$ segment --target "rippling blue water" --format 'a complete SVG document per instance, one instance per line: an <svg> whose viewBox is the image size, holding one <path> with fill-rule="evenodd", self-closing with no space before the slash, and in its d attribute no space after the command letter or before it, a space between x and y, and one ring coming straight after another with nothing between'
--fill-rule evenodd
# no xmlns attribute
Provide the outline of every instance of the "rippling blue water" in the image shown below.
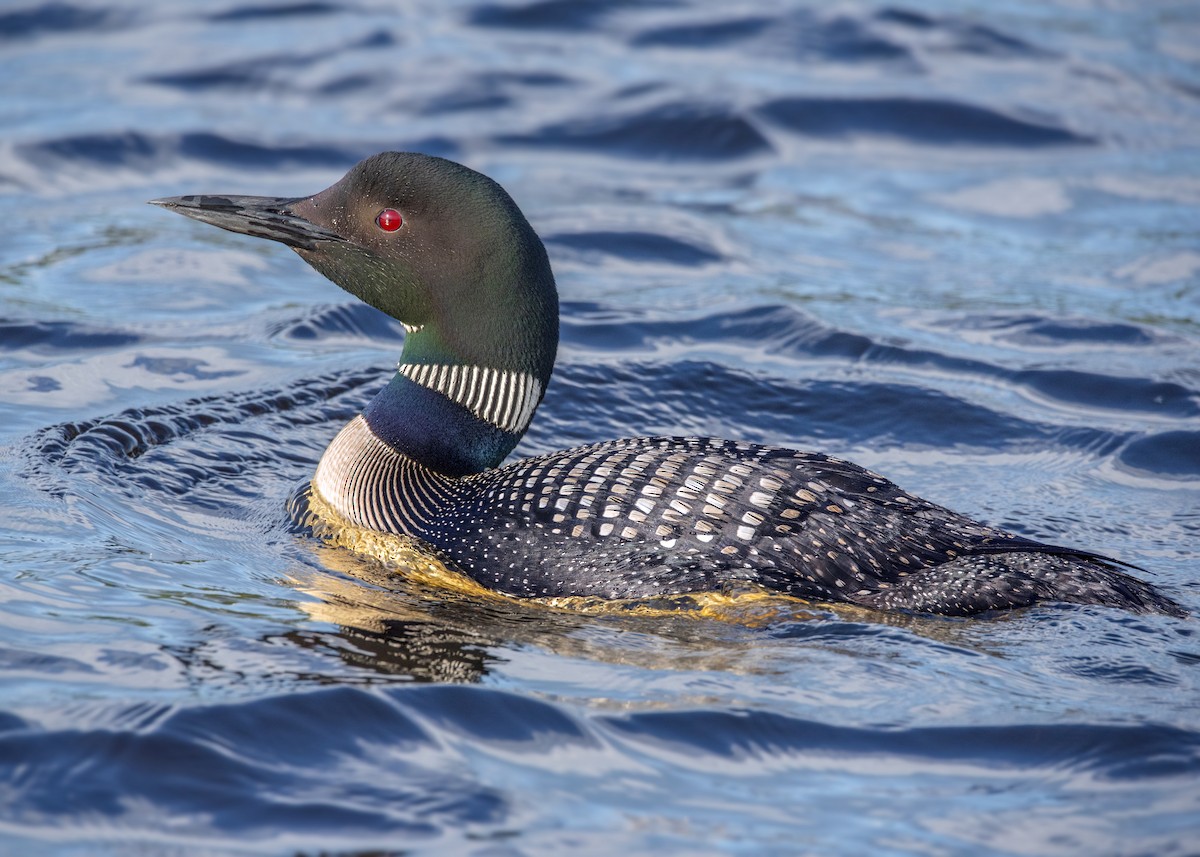
<svg viewBox="0 0 1200 857"><path fill-rule="evenodd" d="M869 465L928 498L1033 536L1095 549L1134 563L1195 613L1200 609L1200 15L1189 2L700 3L587 0L426 3L14 3L0 6L0 610L0 852L45 854L406 852L473 853L1194 853L1200 846L1200 647L1195 620L1051 606L979 621L946 621L822 609L744 614L739 624L694 617L579 616L479 602L381 576L372 564L289 532L283 502L308 477L329 438L389 376L404 336L398 324L354 302L280 247L231 236L143 205L151 197L198 191L299 195L326 187L362 155L411 148L461 160L503 182L547 241L564 300L560 366L521 454L631 434L699 433L818 449Z"/></svg>

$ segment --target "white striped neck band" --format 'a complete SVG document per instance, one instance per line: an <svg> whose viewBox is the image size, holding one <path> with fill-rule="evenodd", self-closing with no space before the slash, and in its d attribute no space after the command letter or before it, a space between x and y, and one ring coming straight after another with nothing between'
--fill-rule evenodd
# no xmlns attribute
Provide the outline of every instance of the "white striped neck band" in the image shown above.
<svg viewBox="0 0 1200 857"><path fill-rule="evenodd" d="M466 408L477 417L505 431L519 433L526 429L542 397L542 385L533 375L485 367L438 364L415 364L403 363L398 366L399 373L415 383L440 393Z"/></svg>

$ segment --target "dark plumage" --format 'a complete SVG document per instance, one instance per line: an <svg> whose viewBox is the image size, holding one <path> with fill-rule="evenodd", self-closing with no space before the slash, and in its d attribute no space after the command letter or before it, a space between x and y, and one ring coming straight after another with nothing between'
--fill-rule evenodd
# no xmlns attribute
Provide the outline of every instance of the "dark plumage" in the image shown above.
<svg viewBox="0 0 1200 857"><path fill-rule="evenodd" d="M823 455L707 438L638 438L613 441L498 466L523 435L550 379L558 336L557 291L543 245L509 196L488 178L449 161L416 154L386 153L364 160L332 187L312 197L292 199L212 196L179 197L155 202L225 229L282 241L340 286L400 320L409 330L397 375L330 444L313 479L313 490L346 521L370 530L416 537L434 548L451 564L488 589L523 597L595 596L614 599L717 590L744 581L805 599L959 616L1055 600L1181 614L1179 605L1101 556L1021 539L917 498L872 472Z"/></svg>

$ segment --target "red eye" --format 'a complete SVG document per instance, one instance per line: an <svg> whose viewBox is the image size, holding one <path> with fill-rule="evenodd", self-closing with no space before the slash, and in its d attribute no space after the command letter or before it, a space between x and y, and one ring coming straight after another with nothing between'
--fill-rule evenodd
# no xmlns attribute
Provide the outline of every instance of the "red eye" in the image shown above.
<svg viewBox="0 0 1200 857"><path fill-rule="evenodd" d="M388 208L383 210L376 216L376 222L379 228L387 232L394 232L400 228L403 224L403 216L395 209Z"/></svg>

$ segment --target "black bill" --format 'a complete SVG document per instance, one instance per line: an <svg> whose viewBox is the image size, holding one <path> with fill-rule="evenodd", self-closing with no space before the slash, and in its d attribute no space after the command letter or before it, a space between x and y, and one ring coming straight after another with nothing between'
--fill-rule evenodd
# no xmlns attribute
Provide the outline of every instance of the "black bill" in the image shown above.
<svg viewBox="0 0 1200 857"><path fill-rule="evenodd" d="M207 195L189 195L151 200L150 204L159 205L194 219L231 231L277 241L292 247L315 251L318 242L344 240L338 234L291 213L290 206L303 200L296 198L280 198L245 196Z"/></svg>

